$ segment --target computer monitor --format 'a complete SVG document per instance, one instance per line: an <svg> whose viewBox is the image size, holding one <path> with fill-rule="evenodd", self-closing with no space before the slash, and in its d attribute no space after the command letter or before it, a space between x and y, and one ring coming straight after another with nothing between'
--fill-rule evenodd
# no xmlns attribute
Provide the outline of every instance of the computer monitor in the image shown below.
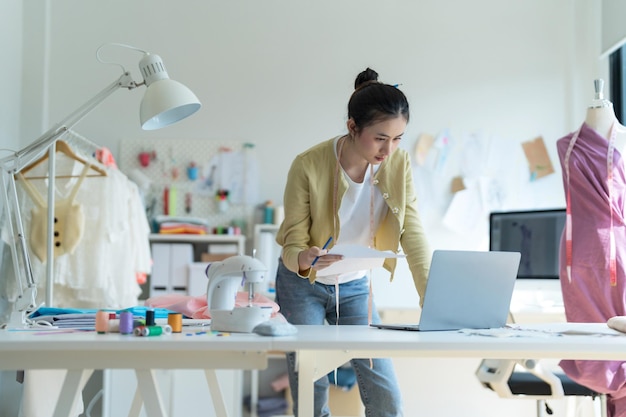
<svg viewBox="0 0 626 417"><path fill-rule="evenodd" d="M543 210L496 212L490 213L489 239L490 250L499 251L517 251L521 253L521 258L517 279L559 279L559 254L560 242L566 219L565 209L548 209Z"/></svg>

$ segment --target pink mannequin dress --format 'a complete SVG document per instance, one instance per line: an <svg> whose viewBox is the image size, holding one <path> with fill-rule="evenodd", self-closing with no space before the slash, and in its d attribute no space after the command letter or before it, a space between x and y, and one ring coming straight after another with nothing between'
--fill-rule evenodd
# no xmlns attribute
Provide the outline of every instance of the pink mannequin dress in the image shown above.
<svg viewBox="0 0 626 417"><path fill-rule="evenodd" d="M560 255L560 279L567 322L606 322L610 317L626 315L626 233L624 209L626 186L625 162L618 150L613 149L615 131L608 140L584 123L578 132L574 132L558 140L557 147L563 174L563 182L568 205L568 217L572 226L566 226L561 240ZM626 417L626 363L615 361L563 360L560 364L565 373L576 382L599 392L608 394L608 416L613 417ZM571 247L568 256L568 243Z"/></svg>

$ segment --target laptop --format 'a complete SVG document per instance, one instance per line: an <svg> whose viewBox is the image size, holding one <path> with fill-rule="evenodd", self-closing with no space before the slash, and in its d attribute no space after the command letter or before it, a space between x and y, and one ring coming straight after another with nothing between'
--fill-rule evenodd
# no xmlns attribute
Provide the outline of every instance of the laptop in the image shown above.
<svg viewBox="0 0 626 417"><path fill-rule="evenodd" d="M371 324L372 327L383 329L426 331L499 328L506 324L512 296L521 256L519 252L491 251L486 252L468 251L436 250L433 254L419 324Z"/></svg>

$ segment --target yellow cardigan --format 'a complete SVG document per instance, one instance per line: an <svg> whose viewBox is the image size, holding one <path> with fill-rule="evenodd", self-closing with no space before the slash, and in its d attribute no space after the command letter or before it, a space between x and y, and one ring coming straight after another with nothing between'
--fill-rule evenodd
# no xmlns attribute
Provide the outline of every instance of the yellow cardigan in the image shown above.
<svg viewBox="0 0 626 417"><path fill-rule="evenodd" d="M307 270L305 275L300 274L298 262L298 254L312 246L322 247L329 237L333 235L333 245L336 240L338 231L333 230L333 214L339 226L338 211L333 213L333 195L336 160L334 145L336 138L332 138L317 145L298 155L291 165L284 194L285 217L276 236L277 243L282 246L282 259L286 267L300 276L314 282L316 274L312 269ZM374 182L388 205L387 213L375 234L375 248L379 250L390 250L397 253L400 245L405 253L421 303L423 299L431 256L417 209L417 200L413 184L410 156L403 149L398 149L381 164L374 177ZM337 198L337 211L349 184L343 175L339 175ZM384 263L384 268L390 272L392 280L397 262L395 258L387 258Z"/></svg>

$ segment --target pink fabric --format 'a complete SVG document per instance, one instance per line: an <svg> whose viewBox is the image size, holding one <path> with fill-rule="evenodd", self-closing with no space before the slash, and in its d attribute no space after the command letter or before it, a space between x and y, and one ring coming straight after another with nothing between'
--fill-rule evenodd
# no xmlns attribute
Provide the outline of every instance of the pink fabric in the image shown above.
<svg viewBox="0 0 626 417"><path fill-rule="evenodd" d="M107 167L111 167L112 168L117 169L116 161L115 160L112 153L111 152L108 148L104 147L102 147L96 151L96 156L97 160Z"/></svg>
<svg viewBox="0 0 626 417"><path fill-rule="evenodd" d="M207 307L207 295L195 296L191 296L179 294L166 294L161 296L152 297L146 300L144 305L148 307L160 308L164 308L181 313L185 316L195 319L210 319L210 313ZM258 306L272 307L272 317L276 316L279 310L279 306L272 300L258 293L253 297L253 305ZM237 292L235 304L238 307L243 307L248 305L248 292Z"/></svg>
<svg viewBox="0 0 626 417"><path fill-rule="evenodd" d="M608 141L584 123L569 160L570 178L569 185L572 219L572 281L568 281L566 268L565 237L561 238L560 257L560 279L567 322L606 322L610 317L626 315L626 232L624 210L624 195L626 191L625 162L616 148L613 159L614 173L612 198L609 202L607 163ZM609 417L626 417L626 363L615 361L595 361L563 360L560 364L566 374L575 381L596 391L609 394ZM610 285L609 254L609 241L610 211L612 209L617 251L617 282L615 286ZM567 182L564 156L573 133L557 140L557 148L562 167L564 188L567 194Z"/></svg>

